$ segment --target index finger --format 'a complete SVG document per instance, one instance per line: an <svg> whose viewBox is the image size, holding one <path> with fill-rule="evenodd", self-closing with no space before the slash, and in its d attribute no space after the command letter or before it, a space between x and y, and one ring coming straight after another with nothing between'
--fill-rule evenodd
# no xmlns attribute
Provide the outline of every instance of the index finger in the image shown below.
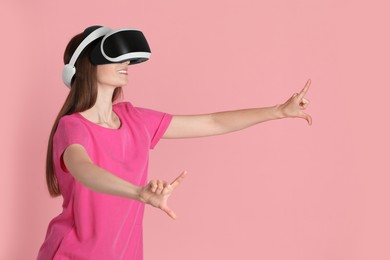
<svg viewBox="0 0 390 260"><path fill-rule="evenodd" d="M187 171L183 171L171 184L171 185L173 189L177 187L184 179L184 178L187 174Z"/></svg>
<svg viewBox="0 0 390 260"><path fill-rule="evenodd" d="M309 88L311 81L311 79L309 79L306 83L304 87L299 94L299 99L303 98L303 97L307 92Z"/></svg>

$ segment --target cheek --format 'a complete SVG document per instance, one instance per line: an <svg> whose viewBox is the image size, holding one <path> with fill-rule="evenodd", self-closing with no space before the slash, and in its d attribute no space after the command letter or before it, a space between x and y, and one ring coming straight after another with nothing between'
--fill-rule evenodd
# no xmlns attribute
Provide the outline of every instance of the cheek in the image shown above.
<svg viewBox="0 0 390 260"><path fill-rule="evenodd" d="M104 67L100 68L98 66L97 73L97 81L100 82L106 82L110 80L110 77L111 79L113 75L111 75L112 72L108 70L104 69Z"/></svg>

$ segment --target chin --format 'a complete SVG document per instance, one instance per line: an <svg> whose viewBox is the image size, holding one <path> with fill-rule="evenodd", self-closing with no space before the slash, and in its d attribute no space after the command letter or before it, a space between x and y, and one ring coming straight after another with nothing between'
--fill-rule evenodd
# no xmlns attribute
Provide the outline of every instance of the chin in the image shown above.
<svg viewBox="0 0 390 260"><path fill-rule="evenodd" d="M128 84L128 80L119 80L113 84L112 85L116 87L122 87L127 85Z"/></svg>

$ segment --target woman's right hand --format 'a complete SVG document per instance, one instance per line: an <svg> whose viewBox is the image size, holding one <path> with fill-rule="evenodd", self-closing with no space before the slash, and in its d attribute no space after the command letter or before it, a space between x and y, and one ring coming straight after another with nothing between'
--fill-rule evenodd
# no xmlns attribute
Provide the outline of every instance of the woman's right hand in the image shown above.
<svg viewBox="0 0 390 260"><path fill-rule="evenodd" d="M168 214L171 218L176 219L176 215L174 211L169 208L167 204L167 200L176 187L182 182L187 174L187 171L183 171L173 182L169 184L168 182L160 180L151 180L146 186L141 188L139 195L139 200L144 203L149 204L157 208L159 208Z"/></svg>

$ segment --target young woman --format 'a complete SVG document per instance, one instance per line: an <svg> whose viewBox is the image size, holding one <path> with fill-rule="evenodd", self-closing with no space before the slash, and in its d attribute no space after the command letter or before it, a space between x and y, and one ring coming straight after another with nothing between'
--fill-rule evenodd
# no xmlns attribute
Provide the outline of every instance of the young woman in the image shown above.
<svg viewBox="0 0 390 260"><path fill-rule="evenodd" d="M129 102L116 102L122 93L122 87L128 83L127 73L129 64L134 64L147 60L150 52L146 40L141 32L129 29L115 30L104 27L88 27L84 32L73 37L67 46L64 55L65 67L63 77L65 84L70 87L70 92L54 123L48 145L46 175L49 191L52 196L63 195L63 212L50 222L45 240L38 253L38 259L70 259L117 260L122 259L141 260L143 256L142 231L142 222L145 203L159 208L172 218L176 218L175 212L168 207L167 200L176 187L183 181L187 173L183 172L171 183L160 180L152 180L147 183L148 156L149 149L153 149L161 138L185 138L218 135L240 130L268 120L293 117L306 119L310 125L313 119L302 111L307 108L309 102L304 97L309 88L310 79L300 92L293 95L284 103L270 107L247 109L195 115L174 115L145 108L135 107Z"/></svg>

